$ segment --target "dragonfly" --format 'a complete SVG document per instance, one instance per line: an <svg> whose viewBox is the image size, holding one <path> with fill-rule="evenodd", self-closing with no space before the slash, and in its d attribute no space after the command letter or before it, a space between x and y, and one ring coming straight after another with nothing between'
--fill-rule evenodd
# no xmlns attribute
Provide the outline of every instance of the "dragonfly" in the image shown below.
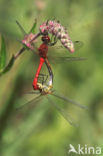
<svg viewBox="0 0 103 156"><path fill-rule="evenodd" d="M60 95L56 93L55 94L55 90L53 90L53 74L51 66L49 62L48 49L48 47L54 46L57 42L55 38L53 39L53 43L51 40L49 36L49 35L46 34L41 37L42 43L39 47L38 49L35 45L36 44L29 44L31 45L27 44L30 43L30 39L27 38L31 36L27 36L26 40L24 39L22 43L23 44L25 44L33 53L38 55L40 59L40 62L36 73L34 79L33 83L33 87L34 91L29 93L32 94L37 94L39 95L28 103L33 103L42 96L43 96L47 97L51 104L52 102L55 107L56 107L67 120L71 125L75 125L68 113L67 113L54 102L52 101L51 100L49 96L50 95L54 96L69 103L71 103L81 108L85 108L86 107L64 96ZM54 56L53 62L55 58L59 58L58 59L60 63L60 59L63 63L63 61L74 61L85 60L85 58L75 57L58 57ZM47 67L49 75L48 78L48 83L46 79L44 82L44 74L40 74L41 69L43 65L43 63L45 63ZM77 40L75 43L79 43ZM25 42L28 40L29 40L29 42ZM69 118L67 117L68 115L69 117ZM56 61L57 63L57 60Z"/></svg>
<svg viewBox="0 0 103 156"><path fill-rule="evenodd" d="M40 82L38 83L39 87L39 90L38 91L34 89L33 91L27 93L27 94L31 94L34 95L34 98L28 102L18 107L17 106L17 110L20 110L24 108L25 106L30 105L34 105L44 97L48 99L49 103L53 105L59 112L68 122L70 124L73 126L78 126L78 125L70 115L67 110L67 106L66 108L66 109L61 107L60 103L56 103L56 102L52 100L50 96L53 96L62 101L63 101L63 105L66 101L67 104L71 104L70 103L77 107L81 108L82 109L86 109L88 108L84 105L81 105L81 104L69 98L64 96L65 95L60 94L59 95L55 89L53 89L53 74L52 70L48 64L49 63L45 61L47 64L48 71L49 75L48 73L48 78L46 78L46 81L44 77L46 76L43 74L38 76L42 76L40 77ZM36 98L35 96L36 94ZM64 105L66 106L68 105ZM42 77L42 80L41 78Z"/></svg>
<svg viewBox="0 0 103 156"><path fill-rule="evenodd" d="M34 52L36 48L36 51L38 54L40 58L40 62L35 75L33 82L33 87L35 90L39 89L38 82L38 78L42 67L45 61L47 67L48 69L48 65L50 69L51 68L50 62L52 62L48 60L48 46L53 46L55 45L57 41L55 41L55 38L53 42L51 42L49 37L48 35L44 35L41 37L42 43L39 48L34 47L34 50L33 48L29 48ZM72 57L73 58L65 57L56 57L52 58L53 62L56 58L56 62L58 62L59 60L59 63L61 59L62 63L65 59L67 61L76 60L74 61L81 60L85 60L84 58ZM50 72L52 70L49 70L49 71ZM58 58L58 61L57 60Z"/></svg>
<svg viewBox="0 0 103 156"><path fill-rule="evenodd" d="M25 35L23 41L22 39L22 44L26 45L26 47L30 49L32 52L33 50L33 53L38 55L40 58L40 62L38 68L36 72L35 77L33 81L33 87L36 91L37 90L39 89L38 82L38 78L42 67L46 59L46 62L48 62L48 66L50 66L50 62L52 61L49 61L48 52L48 47L53 47L57 42L57 37L53 35L51 36L51 40L48 34L46 33L47 34L42 34L41 41L42 39L42 42L40 46L39 47L39 48L36 47L34 43L31 42L36 40L34 40L35 36L36 35L31 34ZM60 57L54 55L52 58L53 62L60 62L58 63L62 62L73 61L79 61L84 60L87 58L73 57L62 57L58 56ZM18 21L17 23L18 25L24 34L25 34L25 30L23 28L19 23ZM73 45L79 45L80 47L81 43L82 42L77 41L73 42L76 43ZM62 53L64 56L63 52Z"/></svg>
<svg viewBox="0 0 103 156"><path fill-rule="evenodd" d="M20 29L24 35L24 39L21 41L20 42L24 45L26 46L25 51L28 47L28 49L34 51L32 52L36 51L34 52L39 55L42 54L43 56L44 57L48 55L48 46L50 50L50 47L54 47L57 43L58 42L58 38L55 36L54 35L50 36L51 35L47 33L45 34L40 33L40 32L36 34L27 34L24 29L18 21L17 22L17 23ZM73 61L77 61L86 60L86 58L80 57L71 57L65 56L66 54L66 52L62 51L62 54L61 51L62 49L63 51L63 46L57 46L55 47L56 51L58 48L60 52L59 53L55 51L55 52L54 54L52 50L52 56L54 55L55 58L51 58L57 62L57 59L59 63L62 62ZM83 46L83 42L79 41L74 41L73 44L74 48L75 46L75 51L79 49ZM36 39L41 36L42 34L41 41L42 39L42 43L38 49L34 44L35 42L36 44ZM59 57L60 53L61 53L62 57ZM43 51L40 53L38 52ZM49 54L50 56L50 53ZM60 60L62 61L59 61Z"/></svg>

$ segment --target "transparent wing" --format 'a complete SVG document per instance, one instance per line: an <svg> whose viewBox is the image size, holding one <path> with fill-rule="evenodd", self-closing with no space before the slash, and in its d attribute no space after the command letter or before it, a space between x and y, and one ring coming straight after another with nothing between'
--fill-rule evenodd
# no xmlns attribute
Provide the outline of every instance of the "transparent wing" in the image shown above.
<svg viewBox="0 0 103 156"><path fill-rule="evenodd" d="M75 51L79 50L82 46L83 48L84 43L81 41L73 41ZM63 50L64 49L65 51L65 47L64 46L59 44L60 45L55 45L55 48L61 50ZM68 51L68 50L67 49L67 51Z"/></svg>
<svg viewBox="0 0 103 156"><path fill-rule="evenodd" d="M76 124L74 120L70 115L70 114L60 107L57 103L52 100L51 99L51 98L47 96L47 98L51 105L52 104L59 112L66 120L67 121L68 121L70 125L77 127L79 125L77 124Z"/></svg>
<svg viewBox="0 0 103 156"><path fill-rule="evenodd" d="M81 41L75 41L73 42L74 44L75 51L79 50L82 46L83 48L84 43Z"/></svg>
<svg viewBox="0 0 103 156"><path fill-rule="evenodd" d="M63 63L75 61L84 61L88 59L84 57L70 57L66 56L68 55L66 51L63 51L62 53L62 51L58 53L58 51L53 51L52 53L51 49L52 51L53 49L54 48L50 47L50 51L48 49L48 56L47 56L49 61L51 62L49 63L54 63L55 64L59 63ZM39 54L38 49L35 45L34 50L31 51L38 56L39 56ZM55 50L56 47L54 47ZM79 48L79 45L78 46Z"/></svg>
<svg viewBox="0 0 103 156"><path fill-rule="evenodd" d="M31 92L27 94L33 94L34 96L31 100L23 104L19 105L18 105L15 107L17 111L18 110L22 109L22 108L27 106L27 105L31 106L34 105L41 100L41 96L40 92L39 95L35 96L35 94L38 94L38 93Z"/></svg>
<svg viewBox="0 0 103 156"><path fill-rule="evenodd" d="M74 106L72 110L71 108L71 106L69 110L67 106L68 106L68 104L72 103L70 104L73 104L75 106L79 107L79 108L87 110L88 108L86 106L82 105L81 104L77 102L62 95L60 95L56 93L54 93L55 91L51 93L53 94L48 95L47 97L51 104L52 103L56 108L63 116L70 124L74 126L78 126L78 125L75 121L74 119L76 115L76 120L78 116L76 114L78 113L76 109L76 113L74 108ZM52 98L48 97L51 95L57 97L59 100L59 102L50 99ZM69 115L72 114L73 118ZM66 102L66 105L63 103ZM60 101L62 100L65 102ZM69 107L70 106L72 105L69 105ZM62 102L62 106L61 104ZM79 112L80 114L80 111Z"/></svg>
<svg viewBox="0 0 103 156"><path fill-rule="evenodd" d="M50 94L62 100L72 104L83 109L88 109L86 106L79 103L71 99L59 94L52 92L54 93Z"/></svg>
<svg viewBox="0 0 103 156"><path fill-rule="evenodd" d="M48 53L48 57L47 55L49 61L51 62L49 63L55 63L53 64L58 63L64 63L74 61L82 61L87 60L87 58L81 57L68 57L68 53L65 51L59 51L59 53L56 49L56 47L51 48L53 47L49 47ZM40 58L37 46L35 44L31 45L35 48L33 49L28 49L30 50L34 53L35 57L39 56ZM75 41L75 44L77 48L80 48L83 44L83 43L79 41Z"/></svg>
<svg viewBox="0 0 103 156"><path fill-rule="evenodd" d="M60 63L65 63L75 61L83 61L87 60L87 58L81 57L57 57L53 56L55 57L52 56L48 58L51 64L52 63L56 64L54 63L58 64L57 63L59 64Z"/></svg>

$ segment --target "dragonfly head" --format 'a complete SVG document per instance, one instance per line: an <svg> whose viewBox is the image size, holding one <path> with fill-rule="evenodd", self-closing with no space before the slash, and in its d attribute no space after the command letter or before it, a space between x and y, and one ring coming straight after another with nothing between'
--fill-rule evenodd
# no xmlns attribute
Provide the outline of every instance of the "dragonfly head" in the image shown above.
<svg viewBox="0 0 103 156"><path fill-rule="evenodd" d="M44 43L48 44L50 41L50 39L48 35L44 35L44 37L43 35L41 39Z"/></svg>
<svg viewBox="0 0 103 156"><path fill-rule="evenodd" d="M42 95L51 94L52 85L48 86L44 85L40 83L37 83L38 86Z"/></svg>

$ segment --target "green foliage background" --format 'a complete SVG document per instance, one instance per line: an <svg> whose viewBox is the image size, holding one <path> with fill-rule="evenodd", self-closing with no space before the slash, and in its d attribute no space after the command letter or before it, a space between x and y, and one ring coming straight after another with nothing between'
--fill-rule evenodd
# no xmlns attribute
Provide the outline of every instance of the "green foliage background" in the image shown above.
<svg viewBox="0 0 103 156"><path fill-rule="evenodd" d="M24 93L30 91L32 88L32 81L38 65L37 60L31 51L27 51L18 58L13 67L8 73L0 77L0 148L1 156L24 156L64 156L68 155L69 144L73 144L76 148L78 144L92 146L98 146L103 147L103 18L103 4L102 0L85 0L87 1L79 0L46 0L42 1L42 5L37 5L37 1L31 0L13 0L9 1L5 0L0 0L0 33L4 36L6 44L8 62L14 52L15 53L19 50L21 46L17 39L22 39L22 35L18 27L15 22L17 20L21 23L28 33L36 17L38 22L36 29L36 33L40 24L46 20L55 18L61 22L67 28L72 40L81 40L85 45L79 50L73 54L69 54L65 48L64 50L67 56L76 56L89 58L87 61L79 62L70 62L64 64L52 65L54 73L54 86L58 91L66 96L76 100L89 107L89 112L77 110L75 114L78 113L79 121L78 119L79 126L77 128L70 126L66 120L51 106L46 98L40 101L36 101L36 105L33 105L30 109L28 105L25 109L17 111L15 110L15 106L23 103L33 97L28 97L24 98ZM74 110L70 106L70 113L73 114ZM54 101L58 102L54 97ZM40 45L40 40L37 45ZM54 52L57 50L54 47Z"/></svg>

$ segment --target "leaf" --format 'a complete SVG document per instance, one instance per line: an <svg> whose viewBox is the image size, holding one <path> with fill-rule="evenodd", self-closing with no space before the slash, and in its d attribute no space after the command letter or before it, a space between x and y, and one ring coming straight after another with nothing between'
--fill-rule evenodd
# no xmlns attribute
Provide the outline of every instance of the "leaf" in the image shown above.
<svg viewBox="0 0 103 156"><path fill-rule="evenodd" d="M3 73L4 73L10 70L13 64L14 64L14 61L15 59L13 55L9 62L7 66L5 68Z"/></svg>
<svg viewBox="0 0 103 156"><path fill-rule="evenodd" d="M35 21L30 31L28 32L31 33L35 33L35 29L37 24L37 19L35 19Z"/></svg>
<svg viewBox="0 0 103 156"><path fill-rule="evenodd" d="M0 72L0 76L5 73L9 71L13 65L15 60L15 57L13 55L9 62L7 66Z"/></svg>
<svg viewBox="0 0 103 156"><path fill-rule="evenodd" d="M4 37L2 35L1 40L1 44L0 57L0 70L1 70L5 67L6 61L6 47Z"/></svg>
<svg viewBox="0 0 103 156"><path fill-rule="evenodd" d="M16 23L20 29L23 34L25 35L26 33L24 29L20 23L16 20Z"/></svg>

